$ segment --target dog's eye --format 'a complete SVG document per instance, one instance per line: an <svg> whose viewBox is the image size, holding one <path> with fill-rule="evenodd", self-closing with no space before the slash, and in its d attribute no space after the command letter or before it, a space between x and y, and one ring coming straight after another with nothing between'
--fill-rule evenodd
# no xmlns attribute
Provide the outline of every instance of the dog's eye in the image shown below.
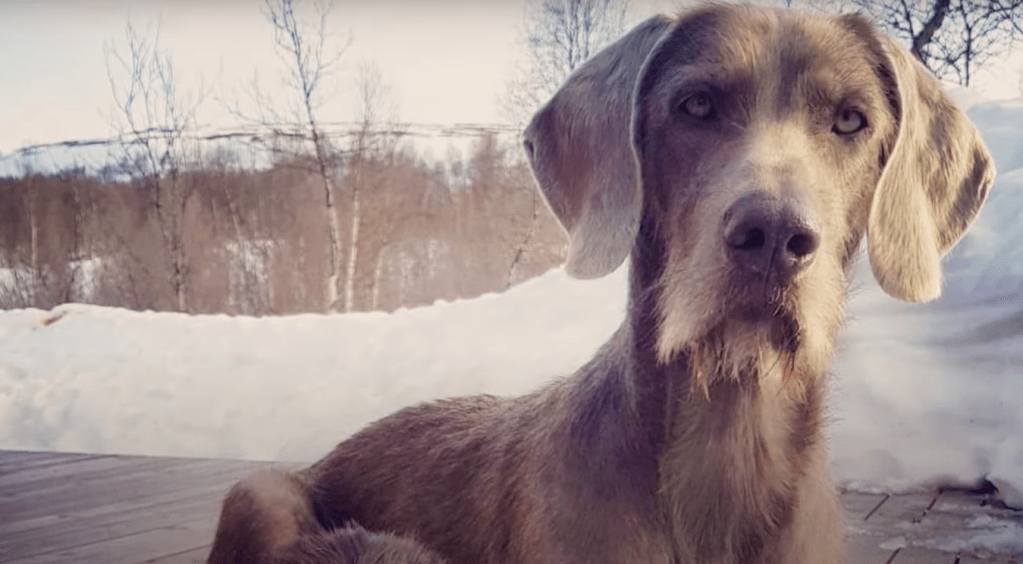
<svg viewBox="0 0 1023 564"><path fill-rule="evenodd" d="M699 92L688 97L683 100L680 105L680 110L686 114L699 119L711 119L714 115L714 107L710 95L704 92Z"/></svg>
<svg viewBox="0 0 1023 564"><path fill-rule="evenodd" d="M857 132L863 129L867 126L867 121L864 115L858 111L846 108L842 110L837 117L831 130L838 135L849 135Z"/></svg>

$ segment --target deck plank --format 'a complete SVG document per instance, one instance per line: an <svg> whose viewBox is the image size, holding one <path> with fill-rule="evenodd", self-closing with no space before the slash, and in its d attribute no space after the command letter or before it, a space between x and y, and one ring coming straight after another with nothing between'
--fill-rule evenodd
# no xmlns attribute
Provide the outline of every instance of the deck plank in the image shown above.
<svg viewBox="0 0 1023 564"><path fill-rule="evenodd" d="M11 451L0 451L0 562L13 564L110 563L198 564L206 560L223 496L234 481L270 463L265 462ZM977 498L961 492L902 495L844 493L841 499L847 527L851 563L880 564L1023 564L1023 554L964 548L957 536L1007 527L1023 527L1023 513L981 505Z"/></svg>
<svg viewBox="0 0 1023 564"><path fill-rule="evenodd" d="M236 471L219 461L195 461L153 458L140 461L134 459L126 461L123 467L89 471L84 475L70 474L62 479L42 482L46 485L38 489L33 488L34 482L8 484L14 491L8 494L6 484L0 497L0 526L43 516L71 514L121 503L134 504L144 503L152 497L200 486L229 484L252 470L250 465Z"/></svg>
<svg viewBox="0 0 1023 564"><path fill-rule="evenodd" d="M154 558L145 562L148 564L204 564L211 548L211 544L208 543L200 547L183 552Z"/></svg>
<svg viewBox="0 0 1023 564"><path fill-rule="evenodd" d="M880 546L885 539L880 536L877 530L868 523L869 518L887 501L889 496L882 494L866 494L852 492L841 495L841 499L846 526L846 541L849 552L857 556L852 562L867 564L886 564L892 556L895 549L887 549Z"/></svg>
<svg viewBox="0 0 1023 564"><path fill-rule="evenodd" d="M223 495L236 480L269 463L263 462L124 456L64 455L0 450L0 562L22 563L45 562L107 563L160 562L164 563L203 562L209 547Z"/></svg>
<svg viewBox="0 0 1023 564"><path fill-rule="evenodd" d="M1023 563L1023 555L1019 554L992 554L981 557L975 557L966 555L960 556L956 564L1019 564Z"/></svg>
<svg viewBox="0 0 1023 564"><path fill-rule="evenodd" d="M931 549L914 547L908 547L900 549L891 561L891 564L957 564L957 556L953 553L939 551Z"/></svg>
<svg viewBox="0 0 1023 564"><path fill-rule="evenodd" d="M112 455L87 454L55 452L41 452L28 451L19 452L19 456L0 458L0 477L23 470L52 465L66 464L73 461L100 458L107 458Z"/></svg>
<svg viewBox="0 0 1023 564"><path fill-rule="evenodd" d="M7 535L0 550L0 560L9 554L24 557L68 549L94 541L99 536L105 538L119 538L141 533L151 529L169 527L191 520L196 516L217 515L226 485L197 497L189 497L178 501L170 500L157 505L141 506L118 512L107 512L90 518L70 517L51 524Z"/></svg>
<svg viewBox="0 0 1023 564"><path fill-rule="evenodd" d="M215 522L207 518L203 518L177 523L169 526L159 527L129 535L106 538L89 543L17 559L12 561L21 564L137 563L196 549L208 543L214 532Z"/></svg>

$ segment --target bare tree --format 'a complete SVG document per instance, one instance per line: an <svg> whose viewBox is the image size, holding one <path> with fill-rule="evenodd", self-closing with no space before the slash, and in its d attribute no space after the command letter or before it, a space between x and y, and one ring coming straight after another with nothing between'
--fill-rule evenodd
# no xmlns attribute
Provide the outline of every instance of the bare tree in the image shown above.
<svg viewBox="0 0 1023 564"><path fill-rule="evenodd" d="M364 62L359 68L356 80L357 93L356 126L352 132L350 152L348 160L348 175L351 198L351 223L344 292L344 311L352 311L354 306L356 271L360 239L360 225L362 220L361 205L362 192L371 184L371 171L367 170L372 162L393 151L397 139L401 134L402 127L396 124L397 110L389 85L385 84L378 67L374 63Z"/></svg>
<svg viewBox="0 0 1023 564"><path fill-rule="evenodd" d="M187 275L188 271L184 243L184 218L186 205L195 187L183 173L199 161L199 147L195 137L196 113L204 97L201 85L196 93L188 95L181 94L171 56L160 48L159 24L153 33L141 33L129 20L125 29L126 52L108 43L105 47L107 73L117 110L110 118L120 141L118 148L121 171L141 185L159 225L164 247L170 258L171 285L178 311L188 311Z"/></svg>
<svg viewBox="0 0 1023 564"><path fill-rule="evenodd" d="M502 108L513 123L522 125L536 109L551 96L572 71L606 45L618 38L624 32L625 16L631 0L529 0L526 8L524 33L522 39L528 56L507 85L502 101Z"/></svg>
<svg viewBox="0 0 1023 564"><path fill-rule="evenodd" d="M504 113L511 122L521 127L540 106L549 99L569 75L588 59L623 34L630 0L529 0L526 7L522 40L527 56L506 85L505 92L500 100ZM518 279L518 271L533 243L535 233L542 217L549 213L534 191L530 193L532 200L531 220L507 267L507 285Z"/></svg>
<svg viewBox="0 0 1023 564"><path fill-rule="evenodd" d="M250 93L258 115L254 118L234 104L230 109L235 115L270 132L274 146L270 149L282 162L306 168L317 178L322 190L327 231L327 263L326 306L328 310L351 311L357 308L360 255L363 239L365 191L372 188L374 163L396 146L396 140L404 134L406 127L397 123L397 110L390 89L373 63L362 63L354 76L355 115L344 131L332 130L320 115L329 80L337 78L341 60L349 42L336 42L329 32L328 19L334 4L318 2L307 8L297 0L264 0L266 15L273 27L277 50L287 68L286 86L295 96L287 111L279 112L279 102L264 92L256 76ZM349 223L346 240L341 224L346 219Z"/></svg>
<svg viewBox="0 0 1023 564"><path fill-rule="evenodd" d="M869 15L895 35L907 41L911 52L923 65L940 78L954 78L962 85L969 85L975 70L991 59L1007 52L1015 41L1023 36L1023 0L849 0L851 4Z"/></svg>
<svg viewBox="0 0 1023 564"><path fill-rule="evenodd" d="M20 170L23 186L15 198L12 193L5 193L3 220L5 229L13 230L0 258L0 307L9 308L44 307L55 305L48 302L44 296L48 274L40 260L39 246L40 226L38 176L30 162L23 158L18 160L17 166ZM24 244L23 229L28 222L28 244L26 249Z"/></svg>
<svg viewBox="0 0 1023 564"><path fill-rule="evenodd" d="M273 28L275 44L282 59L288 68L288 85L296 96L292 117L301 125L298 135L312 143L312 168L318 176L322 187L324 202L324 218L327 223L329 272L326 287L327 310L336 310L345 304L339 302L339 287L342 270L342 245L341 230L336 201L337 156L319 118L319 111L322 106L324 82L335 72L345 48L334 43L328 29L328 19L333 7L332 3L315 3L312 17L304 18L296 12L296 0L265 0L265 13ZM265 110L274 107L257 89L261 107ZM275 124L280 126L281 120L271 119Z"/></svg>

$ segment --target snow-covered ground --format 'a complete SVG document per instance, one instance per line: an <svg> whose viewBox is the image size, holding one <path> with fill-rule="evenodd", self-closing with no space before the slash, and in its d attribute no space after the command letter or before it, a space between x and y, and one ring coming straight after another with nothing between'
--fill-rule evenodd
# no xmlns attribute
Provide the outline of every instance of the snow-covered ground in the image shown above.
<svg viewBox="0 0 1023 564"><path fill-rule="evenodd" d="M598 281L577 282L558 269L502 294L397 312L252 318L144 312L71 304L50 311L18 310L0 313L0 448L11 448L261 459L313 460L360 426L406 405L433 398L483 392L515 395L539 386L554 375L571 373L586 360L620 323L625 301L624 271Z"/></svg>
<svg viewBox="0 0 1023 564"><path fill-rule="evenodd" d="M406 405L433 398L481 392L516 394L535 388L555 375L571 373L606 339L621 320L625 302L625 271L594 281L571 281L560 268L501 294L387 314L315 315L263 318L145 313L71 304L50 311L18 310L0 313L0 448L312 461L362 425ZM848 324L840 339L832 405L831 448L839 484L861 490L905 490L946 482L973 483L985 476L995 483L1010 502L1023 505L1023 243L1023 100L973 105L971 112L998 162L1000 175L985 210L960 245L946 259L945 297L927 305L903 304L885 295L872 280L865 260L859 264Z"/></svg>

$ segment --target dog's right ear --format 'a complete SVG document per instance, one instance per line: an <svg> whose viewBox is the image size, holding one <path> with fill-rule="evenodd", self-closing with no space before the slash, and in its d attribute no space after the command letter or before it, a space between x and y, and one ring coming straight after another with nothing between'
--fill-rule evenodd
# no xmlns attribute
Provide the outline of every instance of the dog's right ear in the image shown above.
<svg viewBox="0 0 1023 564"><path fill-rule="evenodd" d="M898 134L872 200L867 227L870 263L875 277L885 292L903 301L920 302L936 299L941 293L941 258L960 238L977 215L993 182L995 173L994 163L977 130L931 75L911 55L889 38L882 37L888 57L889 89L897 95Z"/></svg>
<svg viewBox="0 0 1023 564"><path fill-rule="evenodd" d="M568 273L577 278L594 278L606 275L618 267L630 252L637 235L642 202L635 161L630 142L632 96L637 76L648 54L671 24L667 19L656 17L646 21L593 57L574 72L548 103L537 112L524 132L524 146L535 177L547 202L569 235L570 244L566 266Z"/></svg>

